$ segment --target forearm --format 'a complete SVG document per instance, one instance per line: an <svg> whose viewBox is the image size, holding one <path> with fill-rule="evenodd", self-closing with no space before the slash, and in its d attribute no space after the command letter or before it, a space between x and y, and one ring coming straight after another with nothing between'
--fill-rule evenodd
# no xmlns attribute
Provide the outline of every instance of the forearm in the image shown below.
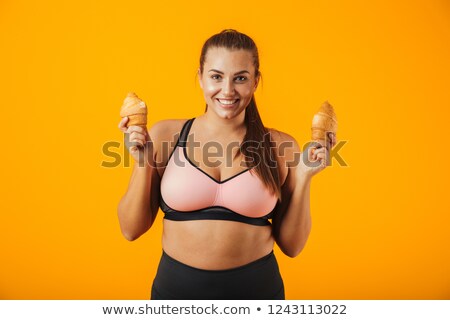
<svg viewBox="0 0 450 320"><path fill-rule="evenodd" d="M154 170L157 170L152 166L147 164L140 167L138 163L135 163L127 191L120 201L118 207L118 213L119 221L122 232L126 239L133 240L137 238L150 228L153 221L153 216L155 213L151 212L151 195L152 175L155 174Z"/></svg>
<svg viewBox="0 0 450 320"><path fill-rule="evenodd" d="M287 255L291 257L294 257L298 255L304 247L309 236L311 228L310 201L310 190L311 178L301 179L301 182L297 183L292 193L290 209L286 211L280 224L278 235L277 243L282 251Z"/></svg>

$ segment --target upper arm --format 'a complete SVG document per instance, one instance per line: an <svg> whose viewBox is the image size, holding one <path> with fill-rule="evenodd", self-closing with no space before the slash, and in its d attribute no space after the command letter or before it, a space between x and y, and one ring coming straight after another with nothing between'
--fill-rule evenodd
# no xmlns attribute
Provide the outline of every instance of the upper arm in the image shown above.
<svg viewBox="0 0 450 320"><path fill-rule="evenodd" d="M274 129L270 129L271 137L275 144L276 149L277 162L279 169L280 183L282 187L289 187L289 178L295 176L292 172L295 168L297 164L300 159L300 154L301 150L295 138L288 134Z"/></svg>
<svg viewBox="0 0 450 320"><path fill-rule="evenodd" d="M155 122L148 130L148 133L152 142L153 148L153 159L152 164L156 170L152 171L151 199L152 211L155 217L159 207L160 187L160 183L168 161L170 155L174 148L183 124L188 120L186 119L166 119Z"/></svg>
<svg viewBox="0 0 450 320"><path fill-rule="evenodd" d="M153 156L154 162L158 172L160 179L162 176L170 155L174 148L183 124L187 120L177 119L168 119L159 121L152 125L150 129L148 130L150 138L153 143Z"/></svg>
<svg viewBox="0 0 450 320"><path fill-rule="evenodd" d="M272 220L275 238L277 240L282 220L285 214L289 208L293 191L297 183L295 170L300 159L300 154L301 150L295 138L284 132L277 131L274 135L274 139L276 143L276 147L278 158L278 163L280 167L281 193L281 201L277 206L276 211Z"/></svg>

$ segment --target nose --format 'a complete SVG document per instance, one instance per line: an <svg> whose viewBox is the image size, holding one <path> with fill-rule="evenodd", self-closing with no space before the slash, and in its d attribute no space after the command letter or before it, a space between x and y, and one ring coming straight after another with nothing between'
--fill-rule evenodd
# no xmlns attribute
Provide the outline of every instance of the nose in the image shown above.
<svg viewBox="0 0 450 320"><path fill-rule="evenodd" d="M225 81L223 82L222 91L224 96L234 96L234 85L232 80L228 80L230 81Z"/></svg>

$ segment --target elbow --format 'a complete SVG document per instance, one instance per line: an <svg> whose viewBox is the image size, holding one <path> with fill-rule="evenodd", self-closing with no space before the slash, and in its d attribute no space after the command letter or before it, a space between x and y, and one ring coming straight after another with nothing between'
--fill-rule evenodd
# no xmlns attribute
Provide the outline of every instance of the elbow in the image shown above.
<svg viewBox="0 0 450 320"><path fill-rule="evenodd" d="M302 251L304 247L304 245L296 248L292 248L284 250L283 251L284 254L291 258L294 258L298 256Z"/></svg>
<svg viewBox="0 0 450 320"><path fill-rule="evenodd" d="M302 252L306 245L309 238L309 236L311 229L311 225L309 225L307 230L304 231L304 236L295 243L296 244L291 246L290 250L286 250L288 251L287 254L289 257L294 258L296 257Z"/></svg>
<svg viewBox="0 0 450 320"><path fill-rule="evenodd" d="M118 212L118 217L120 229L122 234L125 239L129 241L133 241L139 238L142 234L142 230L141 229L136 227L136 224L129 220L124 214L124 210L119 205Z"/></svg>
<svg viewBox="0 0 450 320"><path fill-rule="evenodd" d="M297 257L300 252L300 251L296 252L287 252L285 253L288 257L293 258Z"/></svg>
<svg viewBox="0 0 450 320"><path fill-rule="evenodd" d="M130 241L130 242L135 240L139 238L140 236L140 235L128 232L126 232L123 230L122 229L122 234L126 240Z"/></svg>
<svg viewBox="0 0 450 320"><path fill-rule="evenodd" d="M302 252L306 245L308 239L309 231L306 236L296 240L295 242L292 241L288 242L284 242L284 243L279 241L277 242L280 248L284 254L291 258L295 258L296 257Z"/></svg>
<svg viewBox="0 0 450 320"><path fill-rule="evenodd" d="M120 225L121 232L124 238L130 242L135 240L139 238L143 233L142 231L136 228L132 228L131 226L127 226L121 223L119 223Z"/></svg>
<svg viewBox="0 0 450 320"><path fill-rule="evenodd" d="M311 222L310 222L305 230L302 232L303 236L294 243L291 243L291 245L287 247L285 251L284 252L288 257L293 258L297 257L303 250L305 247L309 237L311 230Z"/></svg>

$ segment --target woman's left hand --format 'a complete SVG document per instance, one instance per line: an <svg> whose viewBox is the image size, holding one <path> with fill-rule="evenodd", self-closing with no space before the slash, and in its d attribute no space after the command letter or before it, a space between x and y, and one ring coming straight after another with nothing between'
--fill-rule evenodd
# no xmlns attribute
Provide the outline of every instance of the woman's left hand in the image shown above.
<svg viewBox="0 0 450 320"><path fill-rule="evenodd" d="M329 152L336 143L336 134L329 132L328 135L328 139L325 141L314 141L308 145L308 147L301 153L300 157L300 161L297 166L297 177L303 179L307 178L308 179L312 178L314 175L320 172L328 166L331 159L329 157Z"/></svg>

